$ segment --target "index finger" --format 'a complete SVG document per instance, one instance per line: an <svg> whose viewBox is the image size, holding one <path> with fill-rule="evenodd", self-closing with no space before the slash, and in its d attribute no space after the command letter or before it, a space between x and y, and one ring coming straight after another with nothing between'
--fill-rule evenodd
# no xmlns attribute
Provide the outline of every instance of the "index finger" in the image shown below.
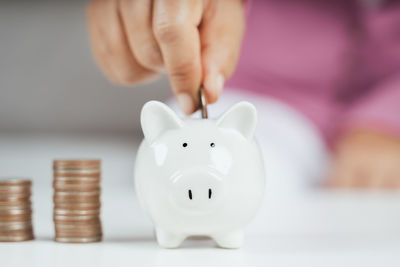
<svg viewBox="0 0 400 267"><path fill-rule="evenodd" d="M185 113L189 114L195 111L198 104L198 89L200 85L201 79L200 41L198 27L200 23L203 6L202 0L155 0L153 8L153 30L161 50L165 67L169 76L172 87L177 97L178 102Z"/></svg>

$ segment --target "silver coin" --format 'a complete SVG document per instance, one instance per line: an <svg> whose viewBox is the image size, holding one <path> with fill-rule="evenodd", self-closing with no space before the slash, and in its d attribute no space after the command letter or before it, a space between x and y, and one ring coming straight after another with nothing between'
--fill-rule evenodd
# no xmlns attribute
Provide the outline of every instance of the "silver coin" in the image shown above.
<svg viewBox="0 0 400 267"><path fill-rule="evenodd" d="M200 105L201 115L202 119L207 119L208 117L207 103L203 87L200 87L199 90L199 95Z"/></svg>

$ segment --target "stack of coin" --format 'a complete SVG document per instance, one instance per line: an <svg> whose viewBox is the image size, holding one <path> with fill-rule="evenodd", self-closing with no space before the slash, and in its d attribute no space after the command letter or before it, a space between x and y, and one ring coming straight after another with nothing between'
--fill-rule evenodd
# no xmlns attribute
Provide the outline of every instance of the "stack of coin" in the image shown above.
<svg viewBox="0 0 400 267"><path fill-rule="evenodd" d="M59 242L76 243L99 242L102 238L102 230L100 218L100 191L101 169L101 160L55 160L53 164L54 178L53 182L54 194L54 207L55 241Z"/></svg>
<svg viewBox="0 0 400 267"><path fill-rule="evenodd" d="M30 195L31 197L31 181L23 179L0 179L0 241L5 242L13 242L31 240L34 238L32 224L32 213Z"/></svg>

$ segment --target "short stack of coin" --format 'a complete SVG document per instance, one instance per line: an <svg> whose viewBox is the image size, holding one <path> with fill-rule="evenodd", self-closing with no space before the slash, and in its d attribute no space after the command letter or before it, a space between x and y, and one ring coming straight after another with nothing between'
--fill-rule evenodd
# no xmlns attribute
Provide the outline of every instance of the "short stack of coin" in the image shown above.
<svg viewBox="0 0 400 267"><path fill-rule="evenodd" d="M30 240L34 238L32 223L31 194L31 181L23 179L0 179L0 242L14 242Z"/></svg>
<svg viewBox="0 0 400 267"><path fill-rule="evenodd" d="M55 160L53 164L54 178L53 182L54 194L54 212L53 216L55 225L55 241L59 242L74 243L84 243L101 241L102 237L102 230L100 216L100 206L101 208L100 195L101 165L101 160Z"/></svg>

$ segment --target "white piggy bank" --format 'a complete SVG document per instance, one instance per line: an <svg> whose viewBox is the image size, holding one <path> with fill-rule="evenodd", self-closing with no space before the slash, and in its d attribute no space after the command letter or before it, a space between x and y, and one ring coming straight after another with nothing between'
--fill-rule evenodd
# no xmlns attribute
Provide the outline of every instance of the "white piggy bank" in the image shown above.
<svg viewBox="0 0 400 267"><path fill-rule="evenodd" d="M135 169L135 178L137 194L140 202L153 221L157 240L160 246L168 248L178 247L187 236L208 236L214 239L221 248L239 248L243 242L243 228L254 216L262 200L264 189L264 168L260 150L253 137L257 119L256 111L253 105L247 102L237 103L217 119L181 119L171 109L161 102L151 101L144 105L141 115L141 124L145 138L138 150Z"/></svg>

